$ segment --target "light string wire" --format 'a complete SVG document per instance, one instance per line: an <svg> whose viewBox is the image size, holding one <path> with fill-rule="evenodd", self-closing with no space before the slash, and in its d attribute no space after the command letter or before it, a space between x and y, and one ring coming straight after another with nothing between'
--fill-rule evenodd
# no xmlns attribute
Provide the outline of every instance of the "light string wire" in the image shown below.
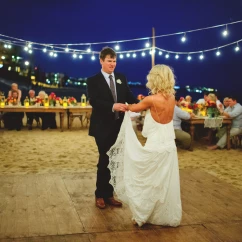
<svg viewBox="0 0 242 242"><path fill-rule="evenodd" d="M168 36L179 35L187 33L195 32L205 30L216 28L217 28L230 25L240 23L242 22L242 20L237 21L213 26L196 29L179 32L168 34L159 35L152 37L147 37L131 39L121 40L110 41L102 42L84 43L64 43L66 44L42 43L36 42L22 39L1 34L0 35L1 36L5 38L11 39L22 42L29 43L37 45L46 46L56 46L54 47L61 45L69 46L80 45L94 45L103 44L118 43L136 41L143 40L147 40L155 38L168 37Z"/></svg>
<svg viewBox="0 0 242 242"><path fill-rule="evenodd" d="M168 53L173 54L179 54L183 55L192 54L203 53L221 49L232 45L237 44L242 41L242 39L239 39L239 40L220 46L211 48L209 49L194 51L185 52L169 50L161 48L157 46L155 46L155 49ZM69 49L69 52L67 52L61 47L46 46L48 52L62 53L69 54L78 54L76 55L85 54L92 55L101 53L98 51L94 51L88 52L87 50L79 49ZM153 48L151 47L145 47L147 48L135 49L123 51L116 51L117 54L123 54L139 52L150 50L151 52ZM24 47L27 45L19 43L18 43L15 41L9 41L5 43L11 44L22 47ZM43 51L43 49L39 47L31 47L31 49L35 50L39 50ZM6 40L0 39L0 41L4 42Z"/></svg>

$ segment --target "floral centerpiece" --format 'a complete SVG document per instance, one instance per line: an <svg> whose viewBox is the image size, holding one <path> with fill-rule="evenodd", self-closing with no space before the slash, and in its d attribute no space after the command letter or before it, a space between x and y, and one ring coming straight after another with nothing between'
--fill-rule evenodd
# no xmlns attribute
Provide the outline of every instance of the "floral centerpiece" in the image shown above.
<svg viewBox="0 0 242 242"><path fill-rule="evenodd" d="M11 106L12 105L18 105L18 100L17 99L12 97L8 97L6 101L7 104Z"/></svg>
<svg viewBox="0 0 242 242"><path fill-rule="evenodd" d="M53 92L51 92L48 98L49 98L49 105L52 106L56 106L56 94Z"/></svg>
<svg viewBox="0 0 242 242"><path fill-rule="evenodd" d="M69 106L76 106L77 104L77 100L73 97L69 97L67 101Z"/></svg>
<svg viewBox="0 0 242 242"><path fill-rule="evenodd" d="M208 100L205 105L207 109L207 116L210 117L210 118L219 116L219 111L217 107L216 102L209 100Z"/></svg>

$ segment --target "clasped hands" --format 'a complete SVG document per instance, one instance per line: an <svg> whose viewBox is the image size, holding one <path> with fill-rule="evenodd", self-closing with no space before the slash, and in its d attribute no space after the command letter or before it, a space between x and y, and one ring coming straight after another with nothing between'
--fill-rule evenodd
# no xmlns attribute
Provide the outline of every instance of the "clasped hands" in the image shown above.
<svg viewBox="0 0 242 242"><path fill-rule="evenodd" d="M129 111L128 105L121 103L115 103L113 106L113 110L115 111L122 112Z"/></svg>

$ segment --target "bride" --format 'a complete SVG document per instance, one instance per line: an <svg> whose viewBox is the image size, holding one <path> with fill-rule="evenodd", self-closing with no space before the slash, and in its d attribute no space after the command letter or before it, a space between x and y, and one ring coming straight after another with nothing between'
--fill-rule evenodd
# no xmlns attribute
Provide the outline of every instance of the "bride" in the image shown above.
<svg viewBox="0 0 242 242"><path fill-rule="evenodd" d="M143 99L140 103L136 104L128 105L128 109L133 112L139 112L146 109L146 114L142 134L147 139L146 143L143 147L138 140L132 126L131 120L128 112L126 112L116 143L111 147L107 154L109 155L109 167L111 174L111 178L110 182L113 186L118 198L128 205L132 213L134 224L141 226L146 223L175 227L180 224L182 213L180 194L180 187L178 161L173 124L173 115L175 103L174 92L174 85L175 83L173 71L166 65L157 65L152 68L147 77L148 81L146 85L150 90L151 95Z"/></svg>

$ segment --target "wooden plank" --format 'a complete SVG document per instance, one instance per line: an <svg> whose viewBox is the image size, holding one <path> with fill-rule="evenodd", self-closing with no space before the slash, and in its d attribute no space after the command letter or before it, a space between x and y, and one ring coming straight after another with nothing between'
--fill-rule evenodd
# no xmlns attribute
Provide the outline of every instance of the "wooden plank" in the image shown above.
<svg viewBox="0 0 242 242"><path fill-rule="evenodd" d="M219 238L223 241L230 242L241 242L242 240L242 221L237 221L235 222L220 223L212 224L214 223L204 225L207 229L213 233Z"/></svg>
<svg viewBox="0 0 242 242"><path fill-rule="evenodd" d="M16 192L16 206L15 223L15 227L12 231L11 237L26 237L29 235L28 216L28 212L27 193L28 179L22 176L17 176L16 182L18 185Z"/></svg>
<svg viewBox="0 0 242 242"><path fill-rule="evenodd" d="M89 235L87 234L78 234L74 235L67 235L63 237L65 237L65 241L68 242L90 242L89 237Z"/></svg>
<svg viewBox="0 0 242 242"><path fill-rule="evenodd" d="M212 233L202 226L200 225L196 225L198 226L182 226L175 228L170 228L172 227L160 229L155 230L158 236L160 236L162 242L195 242L193 241L200 242L218 242L222 241L220 240ZM146 233L146 230L142 232Z"/></svg>
<svg viewBox="0 0 242 242"><path fill-rule="evenodd" d="M212 176L207 173L200 171L191 171L193 172L186 171L187 177L189 177L189 181L183 178L183 189L190 187L190 191L195 195L190 197L192 203L196 205L200 209L205 212L209 214L215 218L216 217L220 220L225 222L229 220L241 220L242 218L241 202L242 198L242 194L239 189L234 188L230 185L226 183L221 181L215 177Z"/></svg>
<svg viewBox="0 0 242 242"><path fill-rule="evenodd" d="M95 176L91 175L83 174L82 177L75 175L67 177L67 176L63 177L64 182L73 202L74 206L76 209L84 227L85 232L99 232L108 231L107 224L100 209L95 207L95 198L94 194L95 184Z"/></svg>
<svg viewBox="0 0 242 242"><path fill-rule="evenodd" d="M83 228L82 224L74 207L70 197L61 177L56 175L51 177L47 175L45 176L46 180L46 183L49 184L48 189L43 193L43 197L45 197L46 198L41 201L47 201L47 203L49 198L49 204L52 208L54 212L55 219L55 223L57 223L58 234L60 235L65 234L80 233L84 231Z"/></svg>
<svg viewBox="0 0 242 242"><path fill-rule="evenodd" d="M7 178L3 182L4 189L1 191L5 192L2 195L4 198L6 202L2 208L1 211L1 215L0 234L0 238L5 238L12 237L13 235L13 231L15 230L15 226L16 206L16 195L18 187L18 185L16 181L17 180L17 176L11 176Z"/></svg>
<svg viewBox="0 0 242 242"><path fill-rule="evenodd" d="M29 183L30 184L28 187L28 210L29 232L29 236L41 236L48 235L48 231L51 234L57 234L57 229L53 227L54 222L53 222L51 214L47 217L45 211L49 209L49 205L47 205L44 209L42 205L44 203L45 199L43 195L43 191L48 189L48 185L45 181L45 177L42 175L36 175L38 176L32 175L34 176L29 176L28 184ZM48 227L49 229L46 228Z"/></svg>

